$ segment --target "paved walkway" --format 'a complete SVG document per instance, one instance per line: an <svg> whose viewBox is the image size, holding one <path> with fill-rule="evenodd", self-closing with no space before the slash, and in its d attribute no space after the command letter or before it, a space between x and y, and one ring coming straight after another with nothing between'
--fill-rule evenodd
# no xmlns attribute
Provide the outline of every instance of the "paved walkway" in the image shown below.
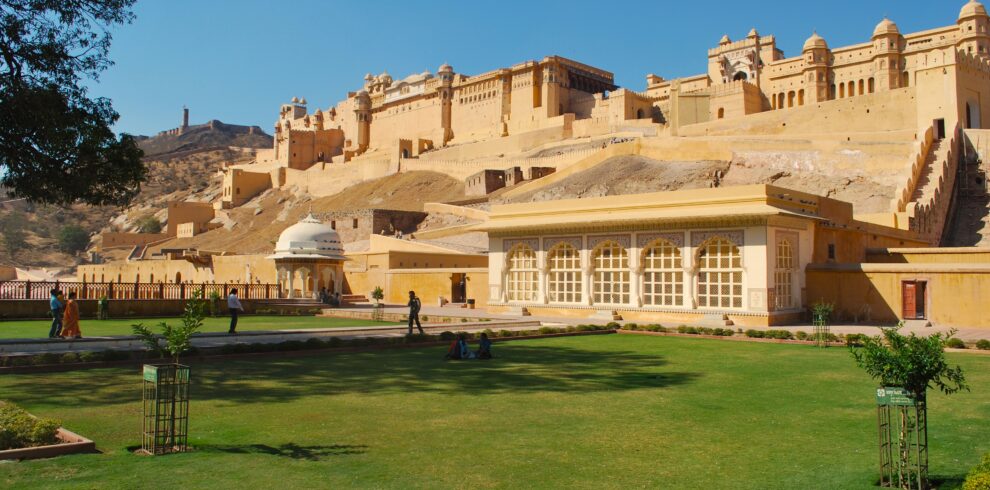
<svg viewBox="0 0 990 490"><path fill-rule="evenodd" d="M592 323L597 324L606 323L610 320L596 319L543 316L524 316L504 314L491 314L483 309L475 309L428 306L424 306L420 315L438 315L474 319L487 318L505 320L535 320L547 325L571 325ZM879 335L881 331L880 327L874 325L854 324L837 324L830 327L832 333L839 334L860 333L870 335ZM929 335L935 332L949 332L952 328L939 326L927 327L921 322L910 322L903 327L902 332L906 334L913 332L919 335ZM966 341L974 341L982 339L990 339L990 329L970 328L959 328L954 336ZM793 332L804 331L810 334L815 328L810 324L792 326L768 327L774 329L785 329ZM385 306L384 312L404 314L408 313L408 307L392 306ZM642 324L655 323L661 323L668 327L676 327L681 323L659 322L639 322L620 321L616 323L638 323ZM370 305L355 305L352 309L370 309ZM740 328L744 330L752 327L733 326L734 330ZM767 330L767 327L759 327L755 329Z"/></svg>
<svg viewBox="0 0 990 490"><path fill-rule="evenodd" d="M206 333L194 334L192 341L193 346L203 348L219 347L227 344L276 343L292 340L304 341L311 338L320 338L339 337L345 339L362 338L397 337L404 336L407 331L407 326L370 326L366 327L348 327L317 329L265 330L248 331L234 335L223 333ZM56 353L118 350L125 351L144 350L144 345L138 337L133 335L120 336L88 337L81 339L0 339L0 355L25 355L41 353ZM500 330L532 330L541 326L539 321L518 318L507 321L423 324L425 332L436 334L445 331L455 331L478 332L485 329Z"/></svg>
<svg viewBox="0 0 990 490"><path fill-rule="evenodd" d="M527 330L545 326L562 326L586 323L606 324L606 320L542 316L523 316L503 314L493 314L481 309L476 309L424 306L420 316L443 316L464 318L465 322L439 323L424 323L424 329L431 333L446 331L464 331L475 332L487 329ZM408 327L404 326L382 326L256 331L249 331L233 335L222 333L204 333L194 335L193 345L197 347L217 347L228 344L245 343L277 343L290 340L302 340L333 337L349 338L370 337L393 337L405 335ZM138 337L131 335L124 336L92 337L76 340L24 339L12 339L0 340L0 354L15 355L49 352L57 353L112 350L139 350L144 348ZM835 334L860 333L870 335L880 335L880 327L863 325L832 325L831 332ZM990 329L972 329L958 329L955 336L968 342L990 338ZM952 330L945 327L926 327L921 324L909 324L904 327L903 332L924 335ZM812 333L814 328L810 324L771 328ZM407 314L408 308L400 306L387 306L382 309L387 313ZM370 305L357 305L346 310L370 311ZM667 323L668 328L677 326ZM479 319L492 319L483 322Z"/></svg>

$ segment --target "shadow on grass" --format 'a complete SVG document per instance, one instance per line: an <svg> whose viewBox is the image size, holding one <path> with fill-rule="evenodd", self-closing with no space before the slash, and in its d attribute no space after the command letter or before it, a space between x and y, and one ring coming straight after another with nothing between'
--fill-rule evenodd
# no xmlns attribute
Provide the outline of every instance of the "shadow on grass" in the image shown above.
<svg viewBox="0 0 990 490"><path fill-rule="evenodd" d="M368 446L364 445L344 445L302 446L292 443L286 443L276 447L263 444L239 445L201 445L194 448L198 452L214 452L234 454L262 454L289 458L298 460L319 461L329 457L362 454L366 453Z"/></svg>
<svg viewBox="0 0 990 490"><path fill-rule="evenodd" d="M672 371L661 355L609 349L596 350L559 345L539 346L522 343L499 344L495 348L495 360L443 361L445 347L335 354L315 357L205 362L192 365L192 402L213 400L240 404L283 402L309 397L356 393L390 394L415 393L464 394L477 396L507 393L616 391L665 388L689 383L700 377L700 373ZM140 371L118 370L83 371L59 374L19 375L0 384L11 400L33 406L70 403L79 406L140 402Z"/></svg>

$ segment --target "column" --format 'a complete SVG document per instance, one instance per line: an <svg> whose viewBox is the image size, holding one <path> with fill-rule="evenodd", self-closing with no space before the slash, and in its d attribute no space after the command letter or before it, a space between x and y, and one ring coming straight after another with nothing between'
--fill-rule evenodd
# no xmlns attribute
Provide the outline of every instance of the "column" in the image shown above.
<svg viewBox="0 0 990 490"><path fill-rule="evenodd" d="M537 263L537 283L538 287L537 296L537 302L541 304L547 304L549 300L548 287L548 274L549 270L548 265L543 259Z"/></svg>
<svg viewBox="0 0 990 490"><path fill-rule="evenodd" d="M630 283L630 306L637 308L641 308L643 304L641 288L642 276L644 268L642 263L639 259L637 254L630 257L631 261L630 264L631 268Z"/></svg>
<svg viewBox="0 0 990 490"><path fill-rule="evenodd" d="M294 299L295 297L294 285L295 279L295 265L290 265L288 272L288 299Z"/></svg>
<svg viewBox="0 0 990 490"><path fill-rule="evenodd" d="M588 258L589 254L582 250L582 257L583 263L581 268L582 280L581 284L582 288L582 299L581 303L588 306L593 305L591 291L592 275L594 270Z"/></svg>

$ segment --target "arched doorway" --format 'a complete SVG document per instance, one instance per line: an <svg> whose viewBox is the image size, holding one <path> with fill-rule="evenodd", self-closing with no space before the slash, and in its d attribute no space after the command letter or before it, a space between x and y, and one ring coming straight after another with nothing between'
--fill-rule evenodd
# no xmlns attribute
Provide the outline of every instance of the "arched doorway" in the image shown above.
<svg viewBox="0 0 990 490"><path fill-rule="evenodd" d="M735 73L733 77L733 81L744 81L748 79L748 74L742 71L740 71Z"/></svg>

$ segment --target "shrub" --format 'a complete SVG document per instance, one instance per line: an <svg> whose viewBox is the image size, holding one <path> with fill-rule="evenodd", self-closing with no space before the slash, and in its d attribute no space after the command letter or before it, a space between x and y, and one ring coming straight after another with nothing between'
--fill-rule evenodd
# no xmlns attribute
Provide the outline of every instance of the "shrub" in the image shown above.
<svg viewBox="0 0 990 490"><path fill-rule="evenodd" d="M946 347L950 348L961 349L965 349L966 347L965 342L958 338L950 338L945 343Z"/></svg>
<svg viewBox="0 0 990 490"><path fill-rule="evenodd" d="M982 339L976 342L976 348L982 350L990 350L990 340L984 339Z"/></svg>
<svg viewBox="0 0 990 490"><path fill-rule="evenodd" d="M626 330L634 331L639 330L639 326L635 323L627 323L623 325L622 324L621 329Z"/></svg>
<svg viewBox="0 0 990 490"><path fill-rule="evenodd" d="M852 347L861 347L868 337L867 335L863 334L858 334L853 333L845 335L845 342L847 346Z"/></svg>
<svg viewBox="0 0 990 490"><path fill-rule="evenodd" d="M82 362L96 362L100 360L99 354L95 352L83 352L79 354L79 360Z"/></svg>
<svg viewBox="0 0 990 490"><path fill-rule="evenodd" d="M668 330L667 328L659 324L652 324L646 326L645 329L652 332L667 332Z"/></svg>
<svg viewBox="0 0 990 490"><path fill-rule="evenodd" d="M35 364L55 364L61 362L61 355L57 353L42 353L37 355L35 360Z"/></svg>
<svg viewBox="0 0 990 490"><path fill-rule="evenodd" d="M787 340L789 339L793 339L793 335L790 331L786 330L771 329L764 332L764 337L766 338Z"/></svg>
<svg viewBox="0 0 990 490"><path fill-rule="evenodd" d="M618 329L621 327L618 323L613 321L606 324L607 329L614 329L612 330Z"/></svg>
<svg viewBox="0 0 990 490"><path fill-rule="evenodd" d="M745 331L745 335L748 337L753 338L764 338L765 336L765 332L753 329L749 329Z"/></svg>
<svg viewBox="0 0 990 490"><path fill-rule="evenodd" d="M43 418L35 418L22 409L12 404L0 402L0 450L47 445L58 442L57 431L61 424L58 420Z"/></svg>
<svg viewBox="0 0 990 490"><path fill-rule="evenodd" d="M332 348L337 347L343 345L343 341L341 338L337 337L330 337L326 342L328 346Z"/></svg>
<svg viewBox="0 0 990 490"><path fill-rule="evenodd" d="M63 364L70 364L74 363L79 362L79 355L76 353L66 353L61 356L60 361Z"/></svg>
<svg viewBox="0 0 990 490"><path fill-rule="evenodd" d="M98 354L100 354L100 360L107 362L127 360L131 357L129 353L130 352L113 350L108 350Z"/></svg>
<svg viewBox="0 0 990 490"><path fill-rule="evenodd" d="M318 338L314 337L306 340L305 342L306 348L311 349L320 349L325 347L325 342Z"/></svg>
<svg viewBox="0 0 990 490"><path fill-rule="evenodd" d="M797 331L795 334L796 339L801 340L805 340L808 338L808 334L806 332L802 331Z"/></svg>
<svg viewBox="0 0 990 490"><path fill-rule="evenodd" d="M512 331L504 329L502 329L498 331L498 337L512 337L515 335Z"/></svg>
<svg viewBox="0 0 990 490"><path fill-rule="evenodd" d="M429 317L426 315L422 315L420 318L422 322L427 322L429 321Z"/></svg>
<svg viewBox="0 0 990 490"><path fill-rule="evenodd" d="M990 453L986 453L982 458L981 462L968 473L963 484L963 490L990 490Z"/></svg>
<svg viewBox="0 0 990 490"><path fill-rule="evenodd" d="M393 340L398 341L395 343L417 343L433 341L434 337L428 334L420 334L416 333L418 334L414 334L387 340Z"/></svg>
<svg viewBox="0 0 990 490"><path fill-rule="evenodd" d="M442 331L439 336L440 340L445 341L452 341L456 339L456 337L454 333L450 331ZM485 331L489 332L489 336L491 336L490 330Z"/></svg>

